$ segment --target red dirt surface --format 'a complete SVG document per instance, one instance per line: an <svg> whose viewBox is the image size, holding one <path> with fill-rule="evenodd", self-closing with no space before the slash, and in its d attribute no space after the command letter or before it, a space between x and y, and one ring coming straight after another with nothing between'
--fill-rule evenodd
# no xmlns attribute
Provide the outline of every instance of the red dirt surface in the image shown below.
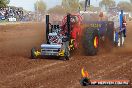
<svg viewBox="0 0 132 88"><path fill-rule="evenodd" d="M121 48L115 48L111 50L113 51L107 52L101 52L96 56L90 57L92 56L84 56L79 54L79 55L75 54L70 60L71 61L65 61L54 59L35 59L37 60L30 59L30 49L35 46L38 47L43 43L45 36L45 30L44 23L30 23L26 24L10 25L0 26L0 88L82 88L82 87L79 82L81 79L81 68L83 67L89 72L91 80L92 79L128 79L132 80L132 45L131 47L132 41L132 22L128 22L128 27L127 37L126 39L125 46ZM91 86L88 88L132 88L131 84L128 86Z"/></svg>

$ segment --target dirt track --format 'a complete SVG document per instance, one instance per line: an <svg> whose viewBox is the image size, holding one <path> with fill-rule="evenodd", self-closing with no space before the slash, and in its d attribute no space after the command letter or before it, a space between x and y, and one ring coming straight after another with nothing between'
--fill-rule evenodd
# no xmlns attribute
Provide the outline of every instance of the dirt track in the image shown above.
<svg viewBox="0 0 132 88"><path fill-rule="evenodd" d="M120 48L115 48L110 52L100 52L97 56L89 57L91 56L75 55L73 56L70 61L65 61L54 59L41 59L33 60L29 58L30 56L30 49L35 46L39 47L39 45L43 42L44 38L44 24L30 23L29 24L13 25L4 26L0 26L0 88L81 88L79 82L81 78L81 68L84 67L89 72L91 79L128 79L132 80L132 45L131 47L132 41L132 23L128 23L128 29L126 42L125 46L119 49ZM91 88L132 88L131 86L91 86L93 87L88 87Z"/></svg>

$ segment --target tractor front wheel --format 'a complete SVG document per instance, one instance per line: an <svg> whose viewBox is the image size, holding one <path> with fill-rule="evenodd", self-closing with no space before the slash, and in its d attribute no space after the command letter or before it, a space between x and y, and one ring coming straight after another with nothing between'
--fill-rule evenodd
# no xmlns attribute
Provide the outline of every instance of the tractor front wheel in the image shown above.
<svg viewBox="0 0 132 88"><path fill-rule="evenodd" d="M37 59L37 56L35 54L36 50L37 49L33 48L31 50L31 59Z"/></svg>

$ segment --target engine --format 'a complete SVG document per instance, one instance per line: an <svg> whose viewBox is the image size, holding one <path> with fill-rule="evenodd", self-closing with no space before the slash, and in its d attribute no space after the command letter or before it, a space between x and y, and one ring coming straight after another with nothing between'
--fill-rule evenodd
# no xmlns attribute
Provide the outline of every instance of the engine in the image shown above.
<svg viewBox="0 0 132 88"><path fill-rule="evenodd" d="M62 44L62 39L63 37L61 33L60 34L61 30L62 29L58 28L56 29L52 29L52 33L49 33L48 37L50 45L51 44Z"/></svg>

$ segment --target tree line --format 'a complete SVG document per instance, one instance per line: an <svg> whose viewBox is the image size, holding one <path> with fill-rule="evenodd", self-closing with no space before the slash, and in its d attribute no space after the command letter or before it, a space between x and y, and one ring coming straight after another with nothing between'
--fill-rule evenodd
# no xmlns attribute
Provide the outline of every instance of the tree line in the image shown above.
<svg viewBox="0 0 132 88"><path fill-rule="evenodd" d="M0 0L0 8L4 8L7 7L8 3L9 5L10 0Z"/></svg>
<svg viewBox="0 0 132 88"><path fill-rule="evenodd" d="M73 12L80 11L78 10L83 10L84 6L85 0L80 2L79 0L62 0L62 1L61 5L58 5L48 10L48 12L56 13L54 12L58 13ZM99 5L101 8L105 8L105 10L108 10L109 7L118 7L118 8L123 10L127 12L131 12L132 10L132 0L129 1L131 2L124 1L120 1L116 6L116 4L115 0L100 0ZM45 13L43 12L47 11L47 7L46 3L42 0L38 0L34 5L35 11L39 11L41 13ZM7 7L10 1L11 0L0 0L0 8L2 8ZM95 7L91 5L90 7L92 10L92 7Z"/></svg>
<svg viewBox="0 0 132 88"><path fill-rule="evenodd" d="M85 0L80 2L79 0L62 0L62 1L61 5L58 5L48 10L49 13L60 13L71 12L75 12L81 10L85 9L84 8L84 6ZM116 7L120 9L121 11L121 9L127 12L131 12L132 10L132 0L129 1L131 2L124 1L120 1L120 2L116 4L115 0L100 0L99 5L100 8L105 8L103 9L107 10L111 7ZM37 8L36 7L36 6L38 2L38 7L39 9L38 10L41 12L46 11L46 7L47 7L45 3L45 2L42 1L44 0L39 0L39 1L35 3L35 11ZM88 10L92 10L94 7L92 4L89 9L88 7Z"/></svg>

